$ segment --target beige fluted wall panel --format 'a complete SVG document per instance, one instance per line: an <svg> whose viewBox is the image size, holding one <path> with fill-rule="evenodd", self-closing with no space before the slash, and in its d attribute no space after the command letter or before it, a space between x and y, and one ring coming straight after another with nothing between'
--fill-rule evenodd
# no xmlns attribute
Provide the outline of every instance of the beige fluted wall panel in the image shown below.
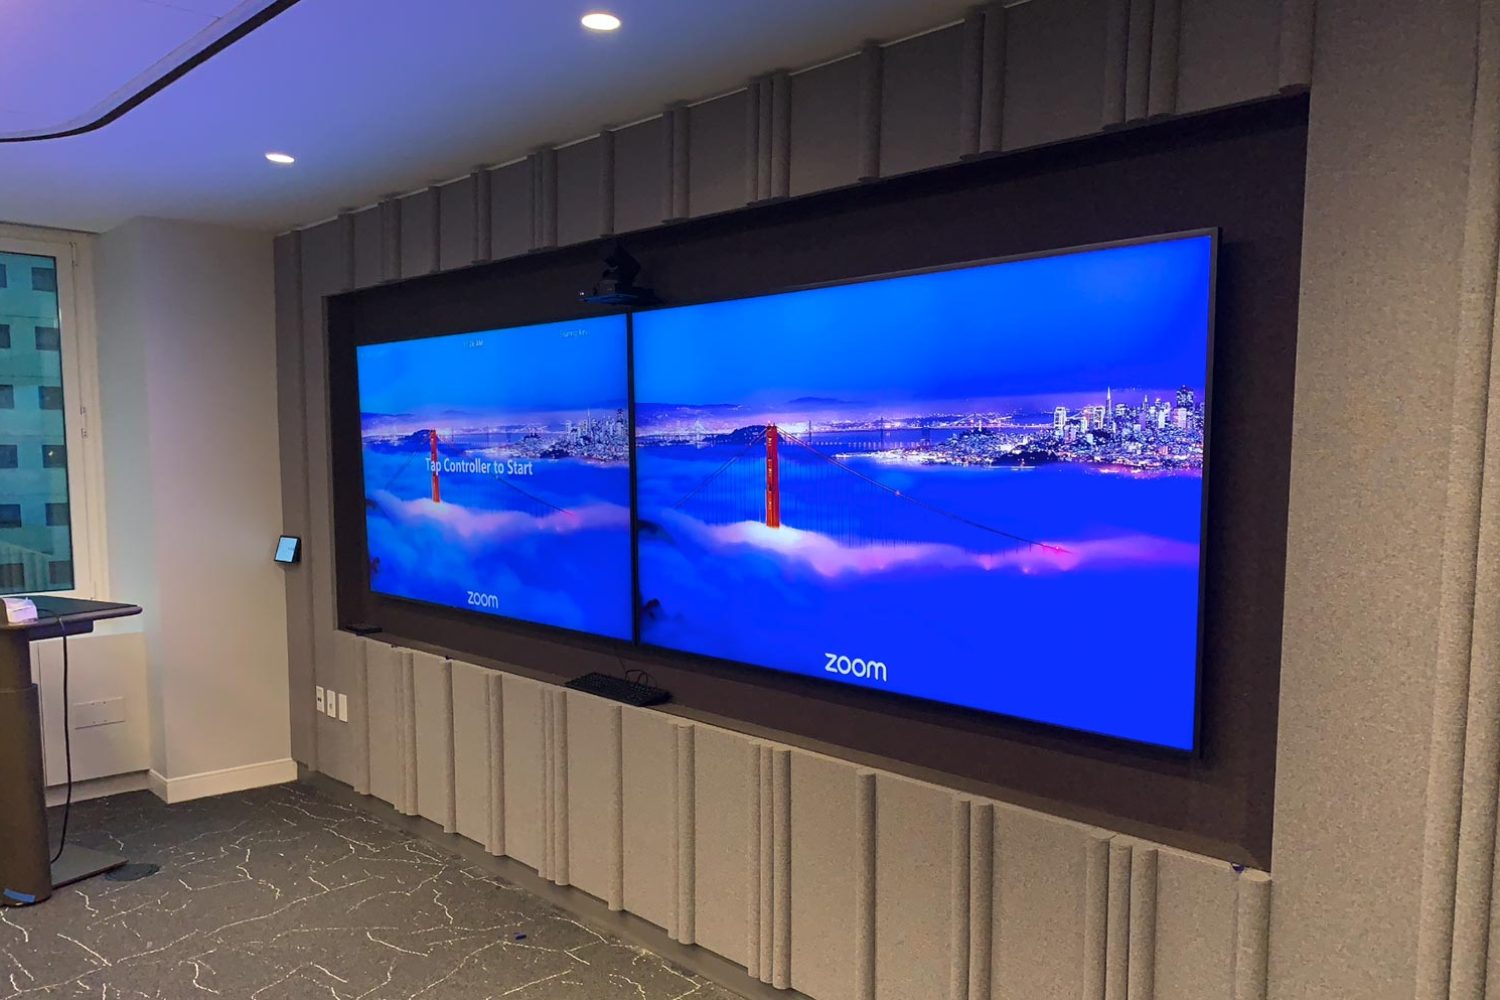
<svg viewBox="0 0 1500 1000"><path fill-rule="evenodd" d="M675 870L676 858L673 841L676 818L673 778L675 770L675 734L669 719L655 713L627 712L623 720L624 842L624 908L664 928L670 927L676 906L673 887L666 875Z"/></svg>
<svg viewBox="0 0 1500 1000"><path fill-rule="evenodd" d="M439 229L439 269L444 270L466 266L473 263L476 227L478 221L475 209L475 183L472 175L444 184L437 188Z"/></svg>
<svg viewBox="0 0 1500 1000"><path fill-rule="evenodd" d="M810 753L794 753L792 760L792 826L794 833L791 856L792 899L791 928L793 941L792 986L800 992L828 1000L854 1000L856 984L849 972L855 964L855 938L851 931L855 913L856 868L849 863L859 834L856 829L856 768L850 764Z"/></svg>
<svg viewBox="0 0 1500 1000"><path fill-rule="evenodd" d="M750 769L753 745L740 735L700 726L695 737L694 850L695 939L699 944L742 965L747 964L748 897L747 858L751 812Z"/></svg>
<svg viewBox="0 0 1500 1000"><path fill-rule="evenodd" d="M543 784L543 685L528 679L507 674L503 683L503 738L505 774L504 791L505 833L507 854L539 870L543 867L544 845Z"/></svg>
<svg viewBox="0 0 1500 1000"><path fill-rule="evenodd" d="M566 701L567 721L567 778L566 805L569 815L567 827L570 884L606 902L610 898L613 875L622 851L611 813L617 800L620 749L614 738L615 728L611 718L621 711L620 706L592 697L569 692Z"/></svg>
<svg viewBox="0 0 1500 1000"><path fill-rule="evenodd" d="M461 661L453 661L452 666L452 695L454 786L456 831L469 840L488 845L491 815L492 766L497 764L492 758L490 743L490 671Z"/></svg>
<svg viewBox="0 0 1500 1000"><path fill-rule="evenodd" d="M963 28L954 25L887 48L883 58L881 148L882 176L890 176L959 159L959 70Z"/></svg>
<svg viewBox="0 0 1500 1000"><path fill-rule="evenodd" d="M791 145L795 153L791 161L790 188L792 196L854 183L860 175L858 116L849 112L858 105L861 81L859 58L852 56L791 77Z"/></svg>

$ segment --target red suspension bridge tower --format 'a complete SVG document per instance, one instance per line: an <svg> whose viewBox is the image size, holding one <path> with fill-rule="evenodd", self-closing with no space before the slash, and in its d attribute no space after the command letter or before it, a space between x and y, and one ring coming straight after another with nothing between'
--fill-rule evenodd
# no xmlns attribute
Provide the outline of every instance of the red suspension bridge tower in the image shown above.
<svg viewBox="0 0 1500 1000"><path fill-rule="evenodd" d="M781 525L780 473L778 452L779 440L779 428L775 425L768 425L765 434L766 458L766 480L765 523L767 527L778 529Z"/></svg>
<svg viewBox="0 0 1500 1000"><path fill-rule="evenodd" d="M439 475L438 433L435 428L429 431L432 498L433 503L441 503L441 495Z"/></svg>

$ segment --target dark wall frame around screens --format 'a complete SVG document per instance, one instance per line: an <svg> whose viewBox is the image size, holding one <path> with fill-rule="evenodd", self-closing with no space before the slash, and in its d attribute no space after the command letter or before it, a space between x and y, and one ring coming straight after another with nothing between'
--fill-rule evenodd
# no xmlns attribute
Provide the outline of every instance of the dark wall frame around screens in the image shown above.
<svg viewBox="0 0 1500 1000"><path fill-rule="evenodd" d="M379 624L391 640L438 648L479 663L510 663L559 680L587 671L643 666L676 695L680 712L704 714L743 730L830 748L847 757L1240 862L1269 867L1307 118L1306 97L1292 97L920 173L627 234L624 243L647 267L642 279L670 302L742 297L824 282L1210 227L1220 227L1212 423L1213 469L1208 481L1201 754L1190 759L815 680L531 630L479 616L378 598L365 583L355 344L564 319L587 314L576 294L597 280L604 242L584 244L336 296L327 301L336 568L339 621Z"/></svg>

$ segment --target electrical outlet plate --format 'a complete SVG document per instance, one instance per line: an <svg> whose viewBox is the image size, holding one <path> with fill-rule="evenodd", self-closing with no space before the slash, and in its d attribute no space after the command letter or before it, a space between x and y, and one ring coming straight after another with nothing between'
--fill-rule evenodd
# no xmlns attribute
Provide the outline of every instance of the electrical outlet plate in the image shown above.
<svg viewBox="0 0 1500 1000"><path fill-rule="evenodd" d="M345 723L349 721L348 695L344 693L339 693L337 699L337 716L340 722Z"/></svg>
<svg viewBox="0 0 1500 1000"><path fill-rule="evenodd" d="M337 718L338 713L337 708L337 697L335 693L332 689L326 689L326 715L330 718Z"/></svg>
<svg viewBox="0 0 1500 1000"><path fill-rule="evenodd" d="M321 686L315 686L315 702L317 710L321 713L325 711L325 689Z"/></svg>

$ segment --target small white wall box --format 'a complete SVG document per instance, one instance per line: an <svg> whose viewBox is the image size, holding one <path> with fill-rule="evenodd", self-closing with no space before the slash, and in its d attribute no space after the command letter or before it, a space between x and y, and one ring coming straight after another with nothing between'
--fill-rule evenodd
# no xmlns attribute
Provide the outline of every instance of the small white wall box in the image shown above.
<svg viewBox="0 0 1500 1000"><path fill-rule="evenodd" d="M275 552L275 561L284 564L295 564L300 562L301 546L299 536L281 535L278 541Z"/></svg>

